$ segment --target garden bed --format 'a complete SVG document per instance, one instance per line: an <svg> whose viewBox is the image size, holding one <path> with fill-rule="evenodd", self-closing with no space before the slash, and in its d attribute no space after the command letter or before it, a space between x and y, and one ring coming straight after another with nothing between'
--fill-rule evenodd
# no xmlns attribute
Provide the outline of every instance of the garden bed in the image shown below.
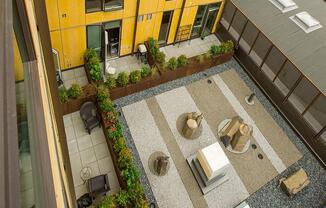
<svg viewBox="0 0 326 208"><path fill-rule="evenodd" d="M63 103L62 102L63 115L69 114L80 110L81 107L85 102L90 101L95 102L96 100L96 88L91 84L85 85L87 86L82 87L82 93L79 98L75 99L69 99L67 102Z"/></svg>

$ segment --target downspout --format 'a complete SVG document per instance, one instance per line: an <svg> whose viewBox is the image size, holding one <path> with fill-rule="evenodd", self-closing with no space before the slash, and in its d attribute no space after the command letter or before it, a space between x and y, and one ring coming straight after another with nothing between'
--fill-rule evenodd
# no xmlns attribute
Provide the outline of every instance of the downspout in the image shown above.
<svg viewBox="0 0 326 208"><path fill-rule="evenodd" d="M183 0L183 1L181 9L180 15L177 26L175 35L173 44L177 43L176 42L177 36L181 22L183 14L186 1L187 0Z"/></svg>
<svg viewBox="0 0 326 208"><path fill-rule="evenodd" d="M133 39L132 54L134 54L136 37L138 22L139 9L140 5L140 0L137 0L136 13L135 21L135 25Z"/></svg>

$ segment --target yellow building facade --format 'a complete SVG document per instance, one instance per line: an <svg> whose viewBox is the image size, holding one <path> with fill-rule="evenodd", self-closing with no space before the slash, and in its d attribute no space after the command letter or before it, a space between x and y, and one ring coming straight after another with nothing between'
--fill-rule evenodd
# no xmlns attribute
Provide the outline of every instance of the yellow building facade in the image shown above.
<svg viewBox="0 0 326 208"><path fill-rule="evenodd" d="M131 54L137 50L137 46L151 37L159 40L161 45L173 44L176 40L176 36L179 32L178 28L188 28L188 32L184 35L187 39L197 37L203 33L207 34L215 31L223 9L225 0L46 0L48 19L51 37L52 47L58 54L60 68L64 70L80 66L84 63L83 56L86 49L91 47L97 48L101 55L102 59L107 58L119 57ZM202 28L197 27L201 24Z"/></svg>

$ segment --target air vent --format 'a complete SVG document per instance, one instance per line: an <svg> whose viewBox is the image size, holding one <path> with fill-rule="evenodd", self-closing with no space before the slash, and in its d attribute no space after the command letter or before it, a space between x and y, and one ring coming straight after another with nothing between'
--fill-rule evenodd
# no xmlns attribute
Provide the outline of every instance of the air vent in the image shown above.
<svg viewBox="0 0 326 208"><path fill-rule="evenodd" d="M276 6L278 9L282 11L282 13L285 13L293 10L298 8L297 4L294 1L290 0L269 0L272 4Z"/></svg>
<svg viewBox="0 0 326 208"><path fill-rule="evenodd" d="M322 28L322 26L319 21L318 21L314 18L307 12L301 12L295 15L290 17L295 23L307 33L309 33L320 28Z"/></svg>

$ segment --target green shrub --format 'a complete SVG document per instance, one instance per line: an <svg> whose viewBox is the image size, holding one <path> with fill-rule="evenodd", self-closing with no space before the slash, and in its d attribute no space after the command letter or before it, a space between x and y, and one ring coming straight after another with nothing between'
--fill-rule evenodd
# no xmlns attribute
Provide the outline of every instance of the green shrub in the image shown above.
<svg viewBox="0 0 326 208"><path fill-rule="evenodd" d="M90 68L90 75L92 80L94 81L98 81L102 79L102 74L101 70L100 65L92 65Z"/></svg>
<svg viewBox="0 0 326 208"><path fill-rule="evenodd" d="M152 72L151 68L147 66L143 66L141 70L141 76L144 78L149 76L153 73Z"/></svg>
<svg viewBox="0 0 326 208"><path fill-rule="evenodd" d="M228 41L221 43L222 53L228 53L232 51L234 47L234 45L233 41L229 40Z"/></svg>
<svg viewBox="0 0 326 208"><path fill-rule="evenodd" d="M111 140L116 139L123 136L122 131L122 129L119 123L115 123L117 124L110 126L107 130L107 135Z"/></svg>
<svg viewBox="0 0 326 208"><path fill-rule="evenodd" d="M106 86L102 85L101 85L97 88L97 92L96 96L98 101L101 102L106 99L109 98L110 94L109 95L109 91Z"/></svg>
<svg viewBox="0 0 326 208"><path fill-rule="evenodd" d="M114 144L113 147L115 152L119 154L125 147L126 149L126 145L125 140L123 137L120 137L116 139Z"/></svg>
<svg viewBox="0 0 326 208"><path fill-rule="evenodd" d="M92 57L90 57L87 62L87 65L89 69L93 66L95 65L99 65L100 63L100 61L98 57L96 56Z"/></svg>
<svg viewBox="0 0 326 208"><path fill-rule="evenodd" d="M213 55L217 55L223 53L222 47L217 45L212 45L210 49L211 54Z"/></svg>
<svg viewBox="0 0 326 208"><path fill-rule="evenodd" d="M211 58L212 55L210 51L206 52L204 55L203 53L204 59L208 59Z"/></svg>
<svg viewBox="0 0 326 208"><path fill-rule="evenodd" d="M129 165L124 168L121 172L121 175L122 177L127 183L128 188L130 188L134 189L139 179L139 172L135 166L134 167L133 163L130 163Z"/></svg>
<svg viewBox="0 0 326 208"><path fill-rule="evenodd" d="M172 59L171 57L167 63L167 67L172 70L175 70L178 66L178 62L176 58L174 57L172 57Z"/></svg>
<svg viewBox="0 0 326 208"><path fill-rule="evenodd" d="M141 71L139 70L134 70L136 71L132 71L130 74L130 82L134 84L139 82L140 81L142 77L141 75Z"/></svg>
<svg viewBox="0 0 326 208"><path fill-rule="evenodd" d="M87 49L84 55L85 59L88 61L90 58L95 57L97 56L97 52L94 50L96 49L90 48L88 49Z"/></svg>
<svg viewBox="0 0 326 208"><path fill-rule="evenodd" d="M165 58L166 56L164 52L160 51L159 50L156 54L155 59L158 63L163 64L165 62Z"/></svg>
<svg viewBox="0 0 326 208"><path fill-rule="evenodd" d="M79 84L73 83L75 84L72 84L70 88L68 90L68 97L74 99L76 99L81 96L82 92L82 89Z"/></svg>
<svg viewBox="0 0 326 208"><path fill-rule="evenodd" d="M102 200L98 206L98 208L116 208L117 206L116 200L116 196L114 195L108 195L110 196L105 196Z"/></svg>
<svg viewBox="0 0 326 208"><path fill-rule="evenodd" d="M123 86L123 87L128 85L129 83L129 77L126 72L120 72L118 75L117 80L116 80L119 85L119 86Z"/></svg>
<svg viewBox="0 0 326 208"><path fill-rule="evenodd" d="M201 54L197 56L196 59L199 63L202 63L204 61L205 57L203 54Z"/></svg>
<svg viewBox="0 0 326 208"><path fill-rule="evenodd" d="M116 87L116 82L115 78L111 75L108 75L106 80L105 84L107 88L112 89Z"/></svg>
<svg viewBox="0 0 326 208"><path fill-rule="evenodd" d="M119 153L118 163L120 168L126 168L128 166L132 164L133 158L132 152L127 148L123 148Z"/></svg>
<svg viewBox="0 0 326 208"><path fill-rule="evenodd" d="M111 100L107 98L103 100L100 104L100 109L104 112L109 112L114 110L114 108Z"/></svg>
<svg viewBox="0 0 326 208"><path fill-rule="evenodd" d="M68 101L69 97L68 98L68 93L65 87L63 87L59 89L59 98L61 103L64 103Z"/></svg>
<svg viewBox="0 0 326 208"><path fill-rule="evenodd" d="M178 67L181 67L187 65L188 61L187 57L184 55L180 55L177 60L178 64Z"/></svg>
<svg viewBox="0 0 326 208"><path fill-rule="evenodd" d="M130 206L129 195L127 191L123 190L122 190L117 194L116 199L116 200L118 207L125 208L131 207Z"/></svg>
<svg viewBox="0 0 326 208"><path fill-rule="evenodd" d="M150 49L153 48L158 48L158 46L157 39L156 41L153 37L149 37L151 38L148 38L148 45Z"/></svg>

